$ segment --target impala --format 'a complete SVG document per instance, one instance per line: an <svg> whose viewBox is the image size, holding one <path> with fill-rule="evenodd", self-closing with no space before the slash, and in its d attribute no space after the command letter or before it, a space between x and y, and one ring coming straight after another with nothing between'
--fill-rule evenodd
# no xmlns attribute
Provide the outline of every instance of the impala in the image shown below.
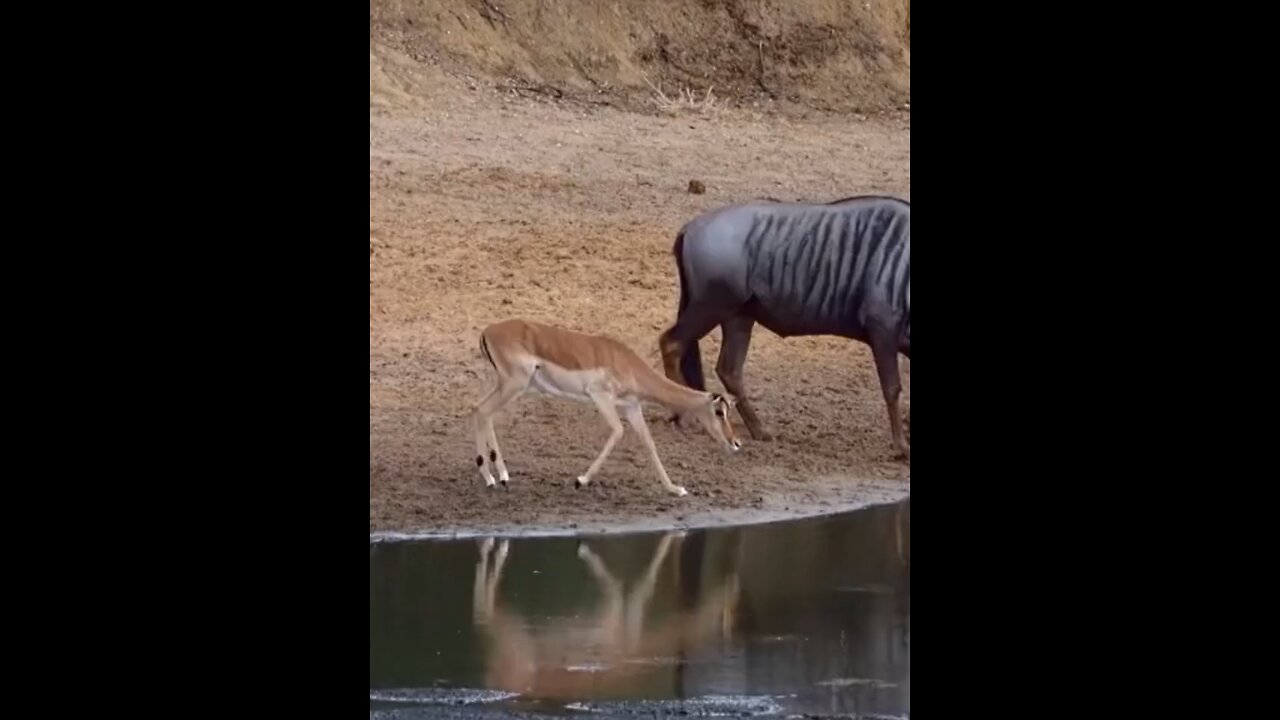
<svg viewBox="0 0 1280 720"><path fill-rule="evenodd" d="M686 496L687 490L672 483L661 462L643 415L642 402L657 402L680 418L695 421L730 452L741 449L729 416L735 401L721 394L695 390L668 379L644 362L634 351L613 337L589 335L522 319L512 319L490 325L481 332L480 349L495 371L497 384L478 404L473 413L477 466L488 488L496 485L492 470L495 465L504 487L510 479L493 427L492 416L527 390L593 404L612 431L600 453L583 474L576 478L576 487L584 487L591 481L625 431L619 413L630 423L643 442L663 488L675 496Z"/></svg>

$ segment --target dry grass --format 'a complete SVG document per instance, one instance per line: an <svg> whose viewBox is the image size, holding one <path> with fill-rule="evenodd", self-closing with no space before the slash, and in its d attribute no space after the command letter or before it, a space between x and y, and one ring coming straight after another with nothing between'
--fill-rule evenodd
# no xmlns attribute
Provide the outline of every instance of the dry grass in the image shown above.
<svg viewBox="0 0 1280 720"><path fill-rule="evenodd" d="M690 87L680 87L676 92L674 98L669 96L664 92L660 82L657 86L646 76L642 75L643 79L653 91L651 103L661 111L670 114L692 113L699 114L708 114L718 109L717 100L713 95L714 86L710 86L701 96Z"/></svg>

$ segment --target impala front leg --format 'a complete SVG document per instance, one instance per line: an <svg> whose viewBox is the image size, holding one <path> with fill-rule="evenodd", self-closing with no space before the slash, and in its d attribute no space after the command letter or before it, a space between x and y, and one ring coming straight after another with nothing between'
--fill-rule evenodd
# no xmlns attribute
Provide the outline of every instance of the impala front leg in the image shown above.
<svg viewBox="0 0 1280 720"><path fill-rule="evenodd" d="M576 479L575 487L584 487L589 483L623 434L624 429L616 411L614 396L610 393L597 389L588 390L588 394L611 429L611 433L605 445L598 456L585 473Z"/></svg>
<svg viewBox="0 0 1280 720"><path fill-rule="evenodd" d="M656 470L663 488L677 497L682 497L688 494L686 489L673 484L667 474L662 464L644 418L642 408L637 404L628 407L626 415L629 422L640 436L649 453L650 459Z"/></svg>
<svg viewBox="0 0 1280 720"><path fill-rule="evenodd" d="M605 607L600 615L605 618L604 625L614 625L622 617L624 605L623 584L611 574L599 556L594 553L585 542L580 542L577 551L578 557L585 563L597 582L605 598Z"/></svg>

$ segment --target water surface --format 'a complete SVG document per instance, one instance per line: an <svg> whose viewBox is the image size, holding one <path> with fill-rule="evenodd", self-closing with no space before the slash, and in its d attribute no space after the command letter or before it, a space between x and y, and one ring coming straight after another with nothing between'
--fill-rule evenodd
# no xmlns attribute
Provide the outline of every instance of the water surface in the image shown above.
<svg viewBox="0 0 1280 720"><path fill-rule="evenodd" d="M493 538L370 543L370 710L377 717L604 715L762 716L800 714L906 717L910 709L910 500L825 518L740 527L584 538Z"/></svg>

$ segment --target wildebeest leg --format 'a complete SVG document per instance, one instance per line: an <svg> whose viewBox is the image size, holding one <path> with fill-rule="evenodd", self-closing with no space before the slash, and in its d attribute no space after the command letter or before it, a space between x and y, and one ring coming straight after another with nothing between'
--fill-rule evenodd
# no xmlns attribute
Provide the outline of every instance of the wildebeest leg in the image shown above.
<svg viewBox="0 0 1280 720"><path fill-rule="evenodd" d="M722 345L716 370L719 377L726 390L735 396L738 410L750 433L755 440L762 441L772 440L772 435L764 428L746 394L743 385L743 370L755 321L749 316L739 315L722 324Z"/></svg>
<svg viewBox="0 0 1280 720"><path fill-rule="evenodd" d="M659 344L666 375L671 380L700 391L705 391L705 381L702 374L700 358L697 353L697 343L706 335L735 314L735 308L711 307L703 305L694 305L682 312L675 323L659 337Z"/></svg>
<svg viewBox="0 0 1280 720"><path fill-rule="evenodd" d="M899 458L910 459L910 451L903 432L900 409L901 383L898 364L898 348L896 339L891 333L873 330L869 334L869 341L888 411L893 443Z"/></svg>
<svg viewBox="0 0 1280 720"><path fill-rule="evenodd" d="M666 376L672 381L700 391L706 391L698 345L699 340L735 314L735 309L694 304L682 312L673 326L659 336L659 346ZM679 417L673 416L670 420L675 421Z"/></svg>

